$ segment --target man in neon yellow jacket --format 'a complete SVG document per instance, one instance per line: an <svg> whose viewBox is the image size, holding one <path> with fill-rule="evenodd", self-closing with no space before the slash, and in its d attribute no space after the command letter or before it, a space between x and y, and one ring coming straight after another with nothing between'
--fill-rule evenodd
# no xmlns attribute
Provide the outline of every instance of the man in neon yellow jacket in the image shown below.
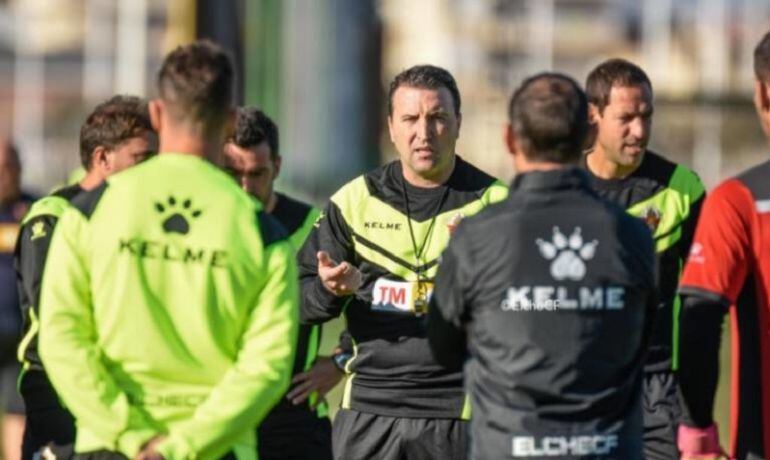
<svg viewBox="0 0 770 460"><path fill-rule="evenodd" d="M226 128L231 121L232 65L220 48L208 42L197 42L173 51L166 59L158 77L159 99L150 102L150 116L159 136L161 154L139 166L113 176L101 186L76 198L61 218L53 238L42 286L40 353L55 388L75 417L77 426L76 458L192 459L255 459L254 428L287 389L296 339L298 299L294 251L281 226L261 210L261 206L213 164L226 137Z"/></svg>

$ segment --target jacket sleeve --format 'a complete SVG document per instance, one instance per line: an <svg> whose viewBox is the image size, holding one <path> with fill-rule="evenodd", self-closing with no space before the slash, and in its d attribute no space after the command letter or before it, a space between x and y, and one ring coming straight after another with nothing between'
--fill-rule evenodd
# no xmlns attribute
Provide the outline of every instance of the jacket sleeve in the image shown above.
<svg viewBox="0 0 770 460"><path fill-rule="evenodd" d="M645 309L640 357L643 360L647 355L654 328L656 316L659 310L660 294L658 282L659 278L659 270L653 238L649 228L639 219L633 218L625 219L620 228L621 234L633 234L637 236L632 242L630 247L625 248L622 252L628 257L632 258L629 262L630 266L634 267L634 278L641 283L640 288L642 293L646 296L644 305Z"/></svg>
<svg viewBox="0 0 770 460"><path fill-rule="evenodd" d="M18 286L22 303L31 306L40 317L38 308L43 271L49 249L54 228L59 219L53 215L40 215L27 222L22 226L16 246L14 262L19 282ZM33 231L33 227L40 230Z"/></svg>
<svg viewBox="0 0 770 460"><path fill-rule="evenodd" d="M681 278L679 290L683 305L680 324L679 394L683 412L682 424L699 428L705 428L712 424L713 405L718 376L722 321L729 307L734 304L745 281L751 262L751 216L748 212L754 205L752 197L735 181L730 180L715 188L703 205L703 212L695 234L694 243Z"/></svg>
<svg viewBox="0 0 770 460"><path fill-rule="evenodd" d="M242 345L235 362L196 410L192 418L179 424L157 448L166 459L187 458L218 458L226 454L234 442L242 437L244 430L256 426L269 412L288 388L296 344L298 317L298 297L297 274L293 245L287 240L282 240L265 248L267 282L261 290L242 338Z"/></svg>
<svg viewBox="0 0 770 460"><path fill-rule="evenodd" d="M54 388L78 421L79 426L87 426L88 430L109 444L111 448L132 457L138 452L141 446L158 432L144 411L131 404L128 397L118 386L104 365L94 321L86 250L88 238L86 220L78 211L72 209L65 211L53 236L49 253L49 262L44 273L41 294L39 352Z"/></svg>
<svg viewBox="0 0 770 460"><path fill-rule="evenodd" d="M469 265L473 259L462 256L461 238L462 234L458 232L442 255L435 282L435 288L431 297L428 312L428 336L430 347L437 362L448 368L457 368L462 366L465 360L467 351L465 323L468 312L467 297L467 287L471 282L472 269Z"/></svg>
<svg viewBox="0 0 770 460"><path fill-rule="evenodd" d="M712 415L719 374L719 352L723 320L728 308L722 301L705 293L697 294L683 295L682 322L681 320L680 362L677 374L679 382L679 397L682 404L682 424L705 429L713 423Z"/></svg>
<svg viewBox="0 0 770 460"><path fill-rule="evenodd" d="M317 265L317 252L322 251L328 252L333 260L338 263L345 261L355 265L353 246L352 233L340 210L334 203L330 202L315 224L313 229L298 254L300 284L301 288L301 303L300 318L303 323L319 324L339 316L347 303L352 300L353 296L337 297L326 289L318 276Z"/></svg>

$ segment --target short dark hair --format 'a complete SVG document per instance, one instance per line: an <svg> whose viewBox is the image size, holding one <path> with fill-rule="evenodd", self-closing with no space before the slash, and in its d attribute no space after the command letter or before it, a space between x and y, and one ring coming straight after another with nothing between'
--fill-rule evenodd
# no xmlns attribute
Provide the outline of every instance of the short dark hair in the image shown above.
<svg viewBox="0 0 770 460"><path fill-rule="evenodd" d="M222 48L208 40L200 40L177 48L166 57L158 75L158 88L161 99L165 102L174 118L181 121L203 122L210 127L216 127L224 121L232 103L233 91L233 66L230 58Z"/></svg>
<svg viewBox="0 0 770 460"><path fill-rule="evenodd" d="M586 91L589 102L597 107L600 114L609 103L610 94L612 87L636 87L647 85L652 91L652 84L646 73L638 66L629 61L618 58L614 58L603 62L593 69L589 74L586 81Z"/></svg>
<svg viewBox="0 0 770 460"><path fill-rule="evenodd" d="M117 95L99 104L87 118L81 127L80 134L80 151L81 163L86 170L90 170L93 151L100 146L109 149L114 149L126 140L154 131L152 126L146 101L136 96Z"/></svg>
<svg viewBox="0 0 770 460"><path fill-rule="evenodd" d="M454 104L455 114L459 116L461 112L461 100L459 91L454 77L445 69L431 65L417 65L403 71L394 77L390 84L388 98L388 114L393 115L393 96L397 89L402 86L426 89L433 89L446 88L452 96Z"/></svg>
<svg viewBox="0 0 770 460"><path fill-rule="evenodd" d="M754 70L757 80L764 82L770 81L770 32L767 32L754 49Z"/></svg>
<svg viewBox="0 0 770 460"><path fill-rule="evenodd" d="M236 127L233 142L241 148L247 148L255 146L266 140L271 151L271 157L274 158L279 155L279 134L277 126L270 117L256 107L242 107L237 109Z"/></svg>
<svg viewBox="0 0 770 460"><path fill-rule="evenodd" d="M546 72L535 75L525 80L512 96L509 105L509 116L510 122L524 150L524 155L530 160L538 162L570 163L579 159L589 125L586 95L573 79L563 74Z"/></svg>

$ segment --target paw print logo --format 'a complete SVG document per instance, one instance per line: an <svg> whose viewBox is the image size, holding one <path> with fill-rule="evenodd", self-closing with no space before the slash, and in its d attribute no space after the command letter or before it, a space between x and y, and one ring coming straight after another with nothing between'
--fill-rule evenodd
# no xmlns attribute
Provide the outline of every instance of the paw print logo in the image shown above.
<svg viewBox="0 0 770 460"><path fill-rule="evenodd" d="M191 200L187 199L180 203L173 196L169 196L165 202L155 202L155 209L164 219L162 223L163 230L167 233L177 233L183 235L187 234L190 229L190 222L200 216L202 211L198 209L193 209L193 205Z"/></svg>
<svg viewBox="0 0 770 460"><path fill-rule="evenodd" d="M577 281L583 279L586 273L585 261L589 260L594 257L598 241L584 242L581 227L576 227L568 238L558 227L554 227L551 242L538 238L536 242L542 256L547 260L551 260L550 273L555 280L562 280L567 279Z"/></svg>

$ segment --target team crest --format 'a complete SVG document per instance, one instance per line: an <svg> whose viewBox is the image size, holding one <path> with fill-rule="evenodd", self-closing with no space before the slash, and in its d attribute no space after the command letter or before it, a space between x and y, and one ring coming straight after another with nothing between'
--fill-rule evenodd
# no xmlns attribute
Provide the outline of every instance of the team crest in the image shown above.
<svg viewBox="0 0 770 460"><path fill-rule="evenodd" d="M651 205L650 207L646 208L642 217L643 220L651 231L654 233L657 229L660 223L661 219L661 211Z"/></svg>
<svg viewBox="0 0 770 460"><path fill-rule="evenodd" d="M47 234L44 221L37 221L32 225L31 229L32 233L30 237L30 241L34 241L40 238L44 238Z"/></svg>

